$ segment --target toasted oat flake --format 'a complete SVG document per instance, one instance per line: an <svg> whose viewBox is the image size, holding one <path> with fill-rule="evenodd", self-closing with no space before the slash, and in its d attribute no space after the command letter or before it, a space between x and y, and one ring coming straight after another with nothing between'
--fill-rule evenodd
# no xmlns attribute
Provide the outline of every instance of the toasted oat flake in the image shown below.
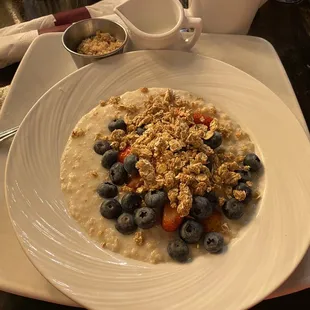
<svg viewBox="0 0 310 310"><path fill-rule="evenodd" d="M242 190L233 190L233 195L238 201L242 201L245 200L246 196L246 192Z"/></svg>
<svg viewBox="0 0 310 310"><path fill-rule="evenodd" d="M218 124L219 126L218 121L216 118L213 118L213 119L210 124L210 131L216 131L218 128Z"/></svg>
<svg viewBox="0 0 310 310"><path fill-rule="evenodd" d="M144 159L141 159L137 162L136 167L139 171L140 176L144 179L146 183L150 183L151 184L155 182L155 170L152 164L148 160Z"/></svg>
<svg viewBox="0 0 310 310"><path fill-rule="evenodd" d="M220 208L221 207L225 204L226 200L224 197L220 197L218 198L219 204Z"/></svg>
<svg viewBox="0 0 310 310"><path fill-rule="evenodd" d="M213 137L214 133L213 129L211 132L211 130L207 132L204 137L205 140L208 140Z"/></svg>
<svg viewBox="0 0 310 310"><path fill-rule="evenodd" d="M253 194L253 198L258 200L259 199L261 198L261 192L259 190L255 190Z"/></svg>
<svg viewBox="0 0 310 310"><path fill-rule="evenodd" d="M252 187L253 186L253 182L249 181L247 181L246 184L247 186Z"/></svg>
<svg viewBox="0 0 310 310"><path fill-rule="evenodd" d="M181 183L179 189L179 193L178 198L179 204L177 208L178 213L183 217L187 216L188 215L192 205L192 194L189 187L186 185Z"/></svg>

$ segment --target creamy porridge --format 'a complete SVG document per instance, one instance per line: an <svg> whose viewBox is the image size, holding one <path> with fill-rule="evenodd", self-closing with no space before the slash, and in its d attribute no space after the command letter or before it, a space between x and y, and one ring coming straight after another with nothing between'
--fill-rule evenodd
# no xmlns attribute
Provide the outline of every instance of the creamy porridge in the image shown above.
<svg viewBox="0 0 310 310"><path fill-rule="evenodd" d="M170 260L185 261L197 255L220 252L236 234L252 212L260 195L258 191L258 171L261 167L260 161L254 153L254 146L247 134L225 114L202 99L184 91L153 88L143 88L102 102L82 118L75 127L68 141L61 160L61 184L67 203L69 213L102 247L128 257L151 263L165 262Z"/></svg>

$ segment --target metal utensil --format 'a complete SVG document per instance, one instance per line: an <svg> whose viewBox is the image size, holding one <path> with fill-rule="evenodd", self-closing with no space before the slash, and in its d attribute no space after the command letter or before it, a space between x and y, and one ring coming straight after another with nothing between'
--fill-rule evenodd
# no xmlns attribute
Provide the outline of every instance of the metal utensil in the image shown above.
<svg viewBox="0 0 310 310"><path fill-rule="evenodd" d="M128 38L127 32L125 28L119 24L110 20L101 18L93 18L91 19L83 20L75 23L70 26L63 34L62 38L62 42L64 47L71 55L74 61L78 68L82 67L90 63L99 59L111 56L117 54L122 53L125 46L127 42ZM78 46L84 39L95 35L98 30L109 33L114 37L119 40L123 41L123 44L118 48L109 53L101 55L87 55L81 54L76 52Z"/></svg>
<svg viewBox="0 0 310 310"><path fill-rule="evenodd" d="M9 138L14 136L17 131L19 127L20 126L16 126L16 127L11 128L4 131L0 132L0 142L1 142Z"/></svg>

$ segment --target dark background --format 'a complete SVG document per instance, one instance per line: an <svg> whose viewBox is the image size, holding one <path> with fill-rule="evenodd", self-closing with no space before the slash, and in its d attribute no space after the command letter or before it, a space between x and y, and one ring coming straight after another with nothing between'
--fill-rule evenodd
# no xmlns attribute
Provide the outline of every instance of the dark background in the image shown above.
<svg viewBox="0 0 310 310"><path fill-rule="evenodd" d="M278 3L273 0L269 0L260 10L255 18L249 34L255 36L263 37L272 43L278 53L290 79L307 123L310 128L310 2L306 0L297 5L293 5ZM296 310L310 309L310 289L297 293L265 301L252 308L258 310L281 309L285 306L288 309L298 309ZM20 297L0 291L0 310L15 310L23 309L27 307L38 310L66 310L75 309ZM0 87L10 83L19 64L15 64L0 70Z"/></svg>

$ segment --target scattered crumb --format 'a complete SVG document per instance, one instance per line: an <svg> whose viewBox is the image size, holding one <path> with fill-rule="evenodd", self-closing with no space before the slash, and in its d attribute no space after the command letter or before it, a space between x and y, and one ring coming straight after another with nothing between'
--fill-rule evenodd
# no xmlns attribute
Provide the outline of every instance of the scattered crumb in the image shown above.
<svg viewBox="0 0 310 310"><path fill-rule="evenodd" d="M139 231L135 233L134 238L135 243L139 246L142 246L144 242L144 236L142 231Z"/></svg>
<svg viewBox="0 0 310 310"><path fill-rule="evenodd" d="M74 130L73 131L71 135L72 138L76 138L81 137L85 135L85 131L79 128L78 128Z"/></svg>
<svg viewBox="0 0 310 310"><path fill-rule="evenodd" d="M148 92L148 88L147 87L143 87L140 89L142 93L147 93Z"/></svg>
<svg viewBox="0 0 310 310"><path fill-rule="evenodd" d="M93 177L97 178L98 176L98 172L96 171L92 171L91 174Z"/></svg>

